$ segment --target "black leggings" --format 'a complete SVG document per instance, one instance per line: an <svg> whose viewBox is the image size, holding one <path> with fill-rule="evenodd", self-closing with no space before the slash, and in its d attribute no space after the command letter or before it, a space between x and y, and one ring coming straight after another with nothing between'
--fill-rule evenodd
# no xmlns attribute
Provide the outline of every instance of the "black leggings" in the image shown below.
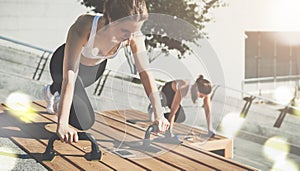
<svg viewBox="0 0 300 171"><path fill-rule="evenodd" d="M164 106L168 106L171 110L171 106L174 98L175 93L172 88L172 82L169 82L165 84L162 89L162 105ZM174 121L178 123L180 123L184 122L186 118L185 113L181 105L179 105L179 107L176 113L175 112L175 117ZM164 116L168 119L170 114L171 113L165 113Z"/></svg>
<svg viewBox="0 0 300 171"><path fill-rule="evenodd" d="M69 124L76 128L80 130L86 130L92 127L95 121L95 114L89 99L85 90L85 88L96 82L104 72L106 66L107 60L106 60L95 66L87 66L80 64L79 68L79 72L75 83L73 99L69 117ZM50 71L53 82L50 87L51 92L53 95L56 91L60 93L62 84L63 76L63 61L65 44L61 45L54 53L51 59L50 64Z"/></svg>

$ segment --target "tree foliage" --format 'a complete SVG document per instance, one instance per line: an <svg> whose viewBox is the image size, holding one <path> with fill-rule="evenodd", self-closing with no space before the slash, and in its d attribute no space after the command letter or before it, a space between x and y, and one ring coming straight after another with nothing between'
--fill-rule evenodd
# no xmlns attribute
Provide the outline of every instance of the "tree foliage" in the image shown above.
<svg viewBox="0 0 300 171"><path fill-rule="evenodd" d="M160 23L160 26L154 28L159 29L153 32L160 34L146 34L147 38L145 42L148 50L151 50L155 48L161 48L162 52L167 53L171 50L175 49L179 51L179 58L183 57L186 52L191 52L191 50L184 42L192 42L196 43L197 40L208 36L204 31L205 25L212 21L212 17L209 13L211 9L217 8L225 5L226 4L221 0L163 0L146 0L147 5L149 13L153 13L166 14L171 16L175 16L193 25L195 29L191 30L185 30L181 32L176 31L176 39L170 38L172 33L168 28L170 28L167 22L166 25ZM95 12L99 13L103 13L103 7L105 0L81 0L81 3ZM145 22L145 29L151 30L153 25L150 25Z"/></svg>

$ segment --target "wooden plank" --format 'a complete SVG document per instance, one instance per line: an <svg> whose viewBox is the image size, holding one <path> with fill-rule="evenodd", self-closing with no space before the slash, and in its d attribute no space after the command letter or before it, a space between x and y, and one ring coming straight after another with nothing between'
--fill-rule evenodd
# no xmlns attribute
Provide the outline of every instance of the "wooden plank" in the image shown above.
<svg viewBox="0 0 300 171"><path fill-rule="evenodd" d="M129 168L132 170L147 170L142 168L141 166L137 165L129 160L123 159L116 155L105 150L105 148L100 149L103 151L103 157L101 163L105 163L104 164L112 167L117 170L123 170L127 168ZM90 145L91 147L91 143L87 141L83 141L81 140L77 142L79 143L75 143L74 146L79 149L83 149L86 153L87 152L91 150ZM50 131L54 132L55 129L56 131L56 124L52 124L47 126L49 130ZM105 140L103 139L105 138L101 137L100 136L101 140ZM105 139L107 141L112 140L110 139ZM100 143L100 147L104 147L101 145ZM98 135L96 138L99 137Z"/></svg>
<svg viewBox="0 0 300 171"><path fill-rule="evenodd" d="M165 155L165 153L158 156L157 155L145 152L147 158L145 159L138 159L134 160L134 161L139 163L154 170L168 170L173 168L176 167L181 170L198 170L196 169L205 170L216 170L206 166L188 159L179 155L172 153ZM105 117L105 120L107 123L100 121L104 119L98 119L101 115L96 115L96 120L97 120L93 127L93 130L103 130L105 125L109 126L113 129L118 130L119 133L115 132L112 133L106 136L110 136L116 141L122 139L124 135L124 122L120 121L121 122L115 121ZM143 139L144 131L138 130L138 131L142 132L142 136L132 136L131 134L132 128L127 126L126 129L126 137L125 141L129 142L132 141L132 142L139 141ZM92 132L95 137L97 137L97 132Z"/></svg>
<svg viewBox="0 0 300 171"><path fill-rule="evenodd" d="M184 169L180 167L173 164L179 161L183 164L187 166L186 167L194 170L198 168L201 168L207 170L213 170L206 167L200 166L192 166L188 165L192 162L187 162L186 164L185 160L182 157L175 155L172 157L172 161L163 160L159 158L156 158L148 154L148 159L131 160L133 162L143 166L148 169L161 170L182 170ZM112 133L108 134L102 133L105 132L109 127L110 129L109 125L105 126L105 123L101 124L96 123L93 127L91 132L96 138L106 142L112 142L117 141L123 137L123 133L119 131ZM106 156L103 158L103 162L107 162L110 161L114 163L112 164L121 163L118 161L123 160L125 160L119 157L117 161L116 159L110 160ZM126 165L122 164L124 165L119 165L125 167L126 166L126 169L128 169L132 170L128 164ZM120 130L125 130L124 124L120 124ZM105 143L102 143L101 141L99 142L100 146L105 147ZM94 130L102 130L102 132L100 133ZM98 121L103 119L102 117L102 119L98 117ZM51 115L50 115L46 115L44 116L51 117ZM136 140L141 140L141 138L137 138L139 139L133 139ZM130 160L132 159L128 159L126 160ZM179 159L181 160L176 160Z"/></svg>
<svg viewBox="0 0 300 171"><path fill-rule="evenodd" d="M154 160L156 162L144 162L139 160L137 161L132 160L128 159L123 159L116 155L112 153L109 155L104 156L102 162L103 162L109 165L114 165L112 166L117 167L117 170L122 170L131 168L129 169L132 170L140 170L143 168L149 170L150 168L153 169L156 165L160 166L156 169L176 170L180 170L168 165L164 165L161 163ZM123 135L113 134L114 136L114 138L112 138L108 135L102 135L105 133L100 134L99 132L91 131L88 132L91 132L96 138L97 139L101 139L99 140L105 141L104 143L100 141L99 142L100 145L103 149L104 147L109 145L105 145L105 143L106 142L113 142L118 140L118 139L122 138ZM101 125L101 126L97 128L97 130L101 130L105 132L109 126L107 126ZM51 117L51 115L50 115L46 115L44 116ZM80 144L82 142L78 141L80 142L76 144ZM92 130L94 129L95 130L93 126Z"/></svg>
<svg viewBox="0 0 300 171"><path fill-rule="evenodd" d="M123 114L127 121L128 120L133 120L137 121L137 125L141 125L143 127L148 127L153 122L147 122L148 118L148 114L145 113L140 111L132 110L117 110L113 111L106 111L109 112L111 114L115 115L116 117L120 117L120 114L117 113L119 113ZM192 134L207 134L207 131L206 131L191 127L187 125L178 123L174 123L174 129L173 127L174 133L183 134L187 134L185 135ZM220 135L216 135L214 138L210 138L209 140L219 139L223 139L226 138ZM202 139L202 141L207 141L206 139ZM105 110L104 112L106 112Z"/></svg>
<svg viewBox="0 0 300 171"><path fill-rule="evenodd" d="M253 168L251 168L243 165L234 161L226 159L220 156L214 155L207 155L207 153L202 153L202 151L200 150L196 150L185 145L178 145L175 150L170 150L171 153L175 153L175 154L184 156L184 157L188 158L192 157L192 159L195 159L200 161L212 167L214 167L221 170L248 170ZM127 128L127 132L131 133L130 134L130 135L142 138L144 135L145 131L142 129L130 124ZM115 119L103 113L103 115L107 117L107 121L111 126L118 127L122 122ZM163 147L167 149L169 145L163 144L159 144L159 145L155 143L157 145Z"/></svg>
<svg viewBox="0 0 300 171"><path fill-rule="evenodd" d="M93 134L97 140L101 140L98 142L102 148L109 148L110 150L111 146L110 143L114 143L119 141L122 140L123 136L124 136L122 131L112 132L110 131L106 132L108 126L101 122L97 122L89 132ZM130 158L126 160L128 160L144 167L150 170L160 170L158 169L165 170L182 170L182 169L174 167L174 166L168 164L163 161L156 160L155 158L152 158L151 154L145 152L145 155L149 157L148 159L132 159ZM128 170L131 170L131 167L127 167ZM132 141L136 141L138 139L132 139Z"/></svg>
<svg viewBox="0 0 300 171"><path fill-rule="evenodd" d="M199 129L190 127L186 125L182 124L175 123L174 129L175 134L180 134L185 136L186 137L183 141L185 144L193 146L196 148L203 149L209 151L224 150L224 157L227 158L232 158L233 156L233 146L232 148L233 143L232 140L222 136L218 135L212 138L206 139L203 135L202 139L199 135L204 133L205 134L207 133L206 132ZM147 121L146 116L147 118L146 114L139 111L129 110L124 110L116 111L118 110L114 111L104 111L104 113L106 113L115 117L122 120L129 120L127 119L134 120L141 120L141 122L139 122L135 125L141 126L141 127L146 129L148 126L152 124L152 123Z"/></svg>
<svg viewBox="0 0 300 171"><path fill-rule="evenodd" d="M96 138L100 147L104 152L103 160L100 162L89 162L82 157L84 153L90 150L90 143L86 141L80 141L73 145L69 145L58 142L55 142L55 149L59 154L54 160L53 162L44 163L47 167L52 168L59 169L55 162L67 162L73 170L79 169L90 170L163 170L243 170L257 170L252 168L208 152L206 152L201 149L194 147L189 144L183 144L178 146L172 147L170 151L159 155L152 152L142 152L147 158L140 159L130 158L122 158L111 152L112 148L116 147L118 141L122 140L125 130L126 132L126 141L133 142L142 140L145 133L145 129L136 125L126 123L123 116L117 113L111 111L100 115L96 113L96 122L93 127L89 130ZM54 132L56 128L54 123L57 121L57 116L46 114L45 110L45 106L42 101L40 102L34 102L33 108L40 113L29 126L18 126L18 128L23 130L36 141L41 144L42 153L44 152L48 137L39 138L50 132ZM158 149L167 150L173 145L156 142L152 142L152 146ZM21 142L25 147L35 143L26 143L26 138L19 137L15 142ZM220 142L215 142L215 146L222 143L222 138L219 138ZM33 155L40 154L40 149L37 149ZM209 148L214 149L213 145L206 147ZM152 134L151 138L158 137ZM185 127L180 127L180 129L185 129ZM31 151L35 150L28 147ZM35 133L30 133L34 130ZM136 112L133 110L129 112ZM31 132L26 132L30 130Z"/></svg>
<svg viewBox="0 0 300 171"><path fill-rule="evenodd" d="M28 153L37 160L38 160L39 156L35 154L38 151L44 151L45 149L45 145L43 142L33 138L27 133L22 130L19 126L19 122L14 122L17 120L11 116L6 112L4 112L0 117L0 136L9 138L14 142L26 152ZM65 166L66 169L79 170L79 169L74 166L68 162L68 161L61 157L60 156L58 160L57 158L57 162L49 164L45 163L40 163L43 165L47 168L49 169L53 168L57 168L59 171L61 168L61 166ZM27 147L26 147L22 145L27 145ZM29 151L33 151L30 154Z"/></svg>
<svg viewBox="0 0 300 171"><path fill-rule="evenodd" d="M129 160L120 158L120 157L115 154L105 151L102 149L101 149L103 152L103 158L101 162L102 163L113 168L117 170L126 170L126 168L130 168L132 170L147 170L144 167L137 164L136 163ZM77 143L73 145L79 149L86 149L86 147L90 147L90 142L84 141L80 141ZM57 118L56 117L55 115L47 114L43 114L43 116L53 121ZM38 106L33 106L36 108L34 109L38 109L41 111L45 110L39 102L35 102L34 104ZM53 127L53 124L47 126L47 130L53 132L56 130L56 126ZM96 170L100 169L102 167L98 167ZM98 138L103 139L103 135L102 137L98 137ZM59 148L60 147L55 147L55 149ZM108 140L112 140L110 139L105 139ZM90 150L90 148L87 149ZM44 120L39 120L42 121Z"/></svg>
<svg viewBox="0 0 300 171"><path fill-rule="evenodd" d="M231 139L221 139L219 140L212 140L205 143L199 142L195 142L189 143L186 141L182 142L186 145L191 146L195 148L202 149L208 151L224 150L224 157L230 159L233 157L232 148L233 150L233 144Z"/></svg>
<svg viewBox="0 0 300 171"><path fill-rule="evenodd" d="M58 154L54 159L54 160L50 162L41 160L41 154L45 151L48 140L47 140L52 134L47 131L42 127L41 128L42 123L49 120L46 118L40 116L34 118L35 122L28 125L24 125L24 123L18 122L15 124L29 136L25 139L19 138L15 138L15 141L24 149L37 160L41 163L45 165L54 170L58 170L62 169L62 166L66 166L71 165L73 170L99 170L97 169L106 170L116 170L115 168L102 162L88 161L83 157L85 153L83 150L79 150L78 146L70 145L62 143L57 140L54 145L55 152L56 150ZM40 147L36 148L37 145L32 143L27 143L31 141L29 140L34 140L39 141L44 144ZM45 139L41 140L39 137L43 136ZM56 163L64 163L62 165ZM14 118L10 120L17 120ZM60 161L63 159L65 161ZM46 138L44 136L47 135Z"/></svg>

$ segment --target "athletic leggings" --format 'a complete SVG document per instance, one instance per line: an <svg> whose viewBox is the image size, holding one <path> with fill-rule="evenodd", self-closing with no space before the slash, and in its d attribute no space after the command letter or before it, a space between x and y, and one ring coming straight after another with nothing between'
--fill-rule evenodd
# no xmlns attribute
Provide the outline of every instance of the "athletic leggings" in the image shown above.
<svg viewBox="0 0 300 171"><path fill-rule="evenodd" d="M85 90L85 88L96 82L103 73L106 66L107 60L106 60L95 66L87 66L80 64L79 68L79 72L75 83L73 99L69 117L69 124L76 128L80 130L86 130L92 127L95 121L95 114L89 99ZM65 44L61 45L54 53L51 59L50 64L50 71L53 82L49 89L53 95L57 90L60 94L61 90L63 77L63 64L64 52Z"/></svg>
<svg viewBox="0 0 300 171"><path fill-rule="evenodd" d="M171 107L175 94L174 90L172 88L172 82L168 82L163 86L162 90L162 94L163 98L162 103L163 106L168 106L171 110ZM185 113L181 105L179 105L179 107L175 115L175 122L180 123L184 121L185 121L186 117L185 118ZM170 114L171 113L165 113L164 116L168 119Z"/></svg>

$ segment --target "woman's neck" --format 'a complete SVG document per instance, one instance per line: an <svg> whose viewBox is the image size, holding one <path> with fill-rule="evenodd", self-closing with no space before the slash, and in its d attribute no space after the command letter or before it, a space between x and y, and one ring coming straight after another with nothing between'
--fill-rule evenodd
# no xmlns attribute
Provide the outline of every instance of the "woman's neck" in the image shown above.
<svg viewBox="0 0 300 171"><path fill-rule="evenodd" d="M119 47L119 45L121 42L116 41L114 38L113 31L110 30L108 25L105 25L106 21L107 20L103 17L101 17L98 23L98 25L95 39L94 46L98 48L100 53L104 56L109 55L114 52L115 52L115 48Z"/></svg>

